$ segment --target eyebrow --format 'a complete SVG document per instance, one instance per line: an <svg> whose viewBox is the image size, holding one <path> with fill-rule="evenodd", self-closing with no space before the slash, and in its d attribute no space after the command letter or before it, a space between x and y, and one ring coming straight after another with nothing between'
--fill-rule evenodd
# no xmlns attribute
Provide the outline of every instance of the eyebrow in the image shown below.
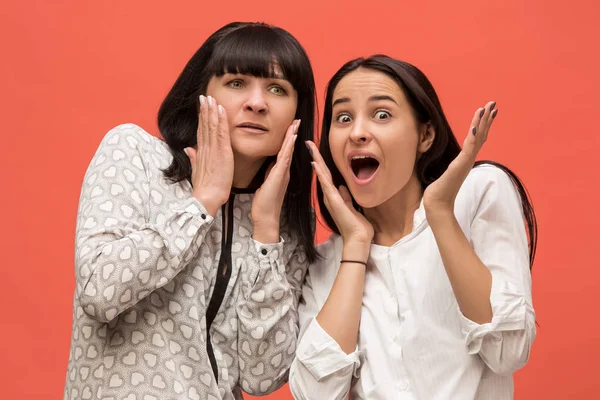
<svg viewBox="0 0 600 400"><path fill-rule="evenodd" d="M386 95L377 95L369 97L368 101L380 101L384 100L391 101L396 104L398 103L390 96ZM345 103L347 103L351 101L349 97L342 97L344 98L339 98L334 101L332 105L332 107L334 107L338 104Z"/></svg>

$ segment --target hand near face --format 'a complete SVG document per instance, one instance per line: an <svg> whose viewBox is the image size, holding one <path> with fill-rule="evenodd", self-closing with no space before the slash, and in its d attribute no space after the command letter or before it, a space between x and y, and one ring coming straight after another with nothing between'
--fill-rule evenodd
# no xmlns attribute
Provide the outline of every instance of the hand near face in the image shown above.
<svg viewBox="0 0 600 400"><path fill-rule="evenodd" d="M294 120L288 128L281 148L277 155L276 162L270 166L266 173L266 177L262 185L256 192L252 203L251 216L254 227L253 239L263 243L273 243L279 241L279 228L281 211L290 177L290 168L292 161L294 148L298 130L301 120Z"/></svg>
<svg viewBox="0 0 600 400"><path fill-rule="evenodd" d="M313 158L312 164L323 190L324 202L336 224L345 244L349 242L365 244L370 246L372 240L374 236L374 230L372 225L368 222L366 218L353 207L351 194L346 187L342 186L339 189L334 186L331 174L317 148L313 142L307 141L306 143Z"/></svg>
<svg viewBox="0 0 600 400"><path fill-rule="evenodd" d="M425 209L428 215L436 215L437 213L454 214L454 202L461 186L464 181L473 167L478 153L487 139L490 128L498 111L495 107L496 102L488 102L484 108L480 108L476 111L472 121L470 130L463 144L462 150L459 154L450 164L445 172L434 182L428 186L424 193L423 201Z"/></svg>
<svg viewBox="0 0 600 400"><path fill-rule="evenodd" d="M234 170L234 162L233 153L230 141L229 129L226 111L223 107L217 104L215 98L200 96L200 108L196 148L190 147L184 149L190 160L192 168L192 178L193 194L204 206L213 217L216 213L218 208L228 200L232 185Z"/></svg>

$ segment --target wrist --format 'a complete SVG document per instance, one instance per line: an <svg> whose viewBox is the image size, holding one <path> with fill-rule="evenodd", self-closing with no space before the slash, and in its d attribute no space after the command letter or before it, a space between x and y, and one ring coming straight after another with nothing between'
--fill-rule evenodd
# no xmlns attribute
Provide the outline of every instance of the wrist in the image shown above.
<svg viewBox="0 0 600 400"><path fill-rule="evenodd" d="M252 238L256 241L265 244L279 243L280 237L279 226L272 224L268 224L264 225L260 224L254 224Z"/></svg>
<svg viewBox="0 0 600 400"><path fill-rule="evenodd" d="M218 210L224 203L217 200L215 201L216 197L211 195L205 191L196 189L193 192L193 197L195 197L212 217L215 217Z"/></svg>
<svg viewBox="0 0 600 400"><path fill-rule="evenodd" d="M426 218L429 225L433 228L437 226L447 224L452 222L456 220L456 218L452 209L444 207L434 207L436 208L425 209Z"/></svg>
<svg viewBox="0 0 600 400"><path fill-rule="evenodd" d="M371 243L358 242L354 241L355 242L344 242L342 253L342 260L350 260L363 262L367 263L369 256Z"/></svg>

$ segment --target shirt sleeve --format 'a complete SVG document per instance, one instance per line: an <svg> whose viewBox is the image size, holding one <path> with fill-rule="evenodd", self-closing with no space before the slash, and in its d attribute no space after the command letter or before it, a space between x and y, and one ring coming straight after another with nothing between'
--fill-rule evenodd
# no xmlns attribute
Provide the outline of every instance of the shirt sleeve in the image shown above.
<svg viewBox="0 0 600 400"><path fill-rule="evenodd" d="M346 354L332 337L324 331L315 318L321 308L317 301L313 288L310 275L308 275L303 286L301 302L299 306L300 326L300 334L298 348L290 370L289 383L290 389L295 399L309 400L316 399L345 399L350 390L353 377L358 378L362 358L361 353L357 350L350 354Z"/></svg>
<svg viewBox="0 0 600 400"><path fill-rule="evenodd" d="M463 334L470 354L478 354L491 370L499 374L511 374L525 365L529 358L530 350L536 334L535 321L535 313L532 305L531 278L528 251L528 243L520 198L513 183L507 175L498 168L487 166L478 168L490 178L477 190L481 190L482 194L471 225L471 240L476 253L492 274L492 285L490 299L493 315L492 322L484 324L478 324L468 319L457 309L461 321Z"/></svg>
<svg viewBox="0 0 600 400"><path fill-rule="evenodd" d="M279 388L287 381L288 371L296 349L298 333L298 305L302 284L307 270L307 260L303 248L291 245L286 246L283 238L277 244L263 244L252 239L246 263L249 273L244 275L248 280L242 284L242 298L237 307L238 321L238 350L241 388L250 395L265 395ZM295 249L290 257L286 248Z"/></svg>
<svg viewBox="0 0 600 400"><path fill-rule="evenodd" d="M213 219L201 204L194 197L182 198L180 203L170 208L161 206L162 194L150 184L147 173L149 166L145 159L151 151L149 135L134 125L122 125L110 131L104 138L90 164L85 176L80 199L77 221L75 255L76 293L86 314L99 321L108 322L149 295L155 290L169 283L190 260L197 251ZM164 208L164 212L150 219L148 210L150 206Z"/></svg>

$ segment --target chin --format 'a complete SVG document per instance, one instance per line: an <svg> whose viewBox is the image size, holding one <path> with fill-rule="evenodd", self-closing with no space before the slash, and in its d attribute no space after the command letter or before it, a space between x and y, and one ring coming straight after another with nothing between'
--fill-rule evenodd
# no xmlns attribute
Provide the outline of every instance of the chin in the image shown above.
<svg viewBox="0 0 600 400"><path fill-rule="evenodd" d="M380 200L380 196L375 195L373 190L367 187L354 187L347 185L348 188L354 200L361 208L365 209L372 208L376 207L382 203Z"/></svg>
<svg viewBox="0 0 600 400"><path fill-rule="evenodd" d="M382 202L378 199L371 195L364 195L362 196L354 197L355 202L362 208L365 209L371 209L381 205Z"/></svg>
<svg viewBox="0 0 600 400"><path fill-rule="evenodd" d="M254 159L265 158L271 156L276 156L279 150L280 149L273 149L255 142L253 143L243 143L243 140L242 143L232 143L232 150L237 154L246 158L250 158Z"/></svg>

